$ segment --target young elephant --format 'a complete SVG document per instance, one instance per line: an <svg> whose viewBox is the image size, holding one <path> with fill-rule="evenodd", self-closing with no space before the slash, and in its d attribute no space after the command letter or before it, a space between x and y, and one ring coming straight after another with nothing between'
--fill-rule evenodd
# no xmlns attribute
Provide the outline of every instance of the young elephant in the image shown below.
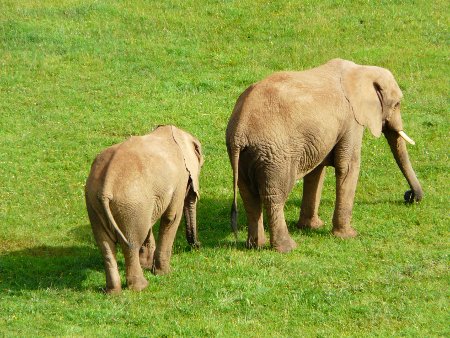
<svg viewBox="0 0 450 338"><path fill-rule="evenodd" d="M154 274L166 274L169 270L173 243L183 212L186 219L186 234L189 244L198 247L196 223L196 204L199 197L199 175L203 160L200 142L190 134L173 126L160 126L151 133L144 136L132 137L124 142L107 148L96 157L86 183L85 194L87 209L95 239L103 255L106 275L106 291L112 293L121 292L121 285L116 258L116 242L120 242L125 259L127 284L130 289L140 291L148 285L140 266L151 268ZM155 248L152 226L161 217L158 240Z"/></svg>
<svg viewBox="0 0 450 338"><path fill-rule="evenodd" d="M251 86L241 94L235 106L226 131L227 148L232 167L234 180L234 200L232 210L232 226L236 232L236 200L238 186L246 210L248 225L247 246L258 247L265 243L262 213L262 204L265 208L268 218L271 245L280 252L287 252L295 248L296 244L289 235L283 212L285 202L297 179L304 177L303 197L298 227L318 228L323 224L318 215L318 209L326 166L335 166L336 178L336 202L333 219L333 234L344 238L357 236L350 224L355 193L360 166L361 146L364 127L367 126L376 138L383 132L387 139L397 163L412 189L405 195L405 199L419 201L424 193L409 161L405 141L412 142L403 131L400 109L401 91L393 76L387 69L371 66L362 66L346 60L334 59L319 67L300 72L278 72Z"/></svg>

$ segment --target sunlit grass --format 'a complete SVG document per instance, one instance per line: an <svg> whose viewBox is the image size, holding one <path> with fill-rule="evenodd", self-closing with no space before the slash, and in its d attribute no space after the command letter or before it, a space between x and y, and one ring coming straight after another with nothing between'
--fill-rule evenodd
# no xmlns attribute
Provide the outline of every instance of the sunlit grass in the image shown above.
<svg viewBox="0 0 450 338"><path fill-rule="evenodd" d="M174 1L94 2L49 0L45 1L1 1L0 9L0 336L325 336L448 336L448 132L449 128L448 109L448 4L443 1L425 2L307 1L302 3L281 1ZM224 138L226 125L237 96L250 84L277 70L312 68L336 56L391 69L404 93L403 114L405 129L418 145L407 149L426 196L420 204L408 206L401 201L408 186L395 164L385 140L364 135L362 167L355 203L353 223L360 236L345 242L330 235L335 190L333 169L328 169L320 212L326 227L317 231L300 232L295 227L300 205L301 183L295 187L284 210L292 236L300 247L284 256L270 250L250 251L243 248L246 234L243 204L239 204L241 232L236 246L229 225L232 184ZM139 294L126 290L119 297L108 297L101 292L105 282L101 257L94 243L85 210L83 188L92 160L100 150L133 134L144 134L156 125L172 123L193 133L202 141L206 161L202 172L198 224L202 249L190 251L180 230L174 249L171 274L159 278L147 272L149 288ZM123 256L118 254L123 278Z"/></svg>

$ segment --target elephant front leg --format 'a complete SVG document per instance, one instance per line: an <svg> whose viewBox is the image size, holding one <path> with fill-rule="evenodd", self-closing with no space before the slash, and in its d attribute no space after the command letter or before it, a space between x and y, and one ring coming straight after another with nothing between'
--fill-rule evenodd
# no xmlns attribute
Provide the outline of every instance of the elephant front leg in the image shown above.
<svg viewBox="0 0 450 338"><path fill-rule="evenodd" d="M170 272L170 261L172 253L172 249L177 230L180 223L183 212L183 205L179 210L175 211L166 211L162 218L161 218L159 231L158 240L155 251L153 264L152 271L155 275L162 275L166 274Z"/></svg>
<svg viewBox="0 0 450 338"><path fill-rule="evenodd" d="M336 167L336 203L333 218L333 227L332 232L335 236L343 238L352 238L357 236L357 232L351 225L352 212L359 173L360 165L360 158L355 154L350 164L345 166L346 170L341 170Z"/></svg>
<svg viewBox="0 0 450 338"><path fill-rule="evenodd" d="M150 230L145 241L144 242L139 251L139 258L141 267L145 269L150 269L152 268L154 253L156 246L154 236L151 227Z"/></svg>
<svg viewBox="0 0 450 338"><path fill-rule="evenodd" d="M297 224L297 228L303 229L308 228L313 229L317 229L323 226L324 222L319 217L318 212L322 190L325 176L326 168L323 164L317 167L303 178L303 194L299 220Z"/></svg>

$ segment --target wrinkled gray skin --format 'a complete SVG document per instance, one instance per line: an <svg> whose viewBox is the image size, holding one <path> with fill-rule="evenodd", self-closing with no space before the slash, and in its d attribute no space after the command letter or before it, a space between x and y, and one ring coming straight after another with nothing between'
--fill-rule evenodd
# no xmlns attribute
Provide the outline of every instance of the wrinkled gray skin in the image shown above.
<svg viewBox="0 0 450 338"><path fill-rule="evenodd" d="M270 242L273 248L280 252L288 252L297 246L288 233L283 211L285 202L297 179L304 177L303 195L298 228L318 228L324 224L318 215L318 210L326 166L334 166L336 174L336 201L333 219L333 234L339 237L346 238L357 236L350 224L355 193L360 168L361 146L364 127L368 127L372 134L377 137L384 133L399 167L407 180L412 190L409 195L414 201L421 201L423 194L421 186L412 168L404 140L399 134L403 129L400 113L400 104L402 93L393 76L387 69L371 66L361 66L349 61L334 59L319 67L301 72L278 72L249 87L238 99L226 130L226 142L234 179L234 200L232 208L232 226L236 232L236 200L238 187L246 211L248 226L247 247L262 247L265 243L262 208L266 209L270 233Z"/></svg>
<svg viewBox="0 0 450 338"><path fill-rule="evenodd" d="M160 126L148 135L133 137L120 144L107 148L96 157L86 183L85 194L87 209L95 239L103 255L106 275L106 292L117 293L121 291L121 285L116 258L116 242L120 243L125 259L127 285L131 289L139 291L149 285L140 267L151 268L154 274L164 274L169 272L172 248L177 229L184 211L186 222L186 234L188 242L193 246L198 246L196 222L196 205L199 195L199 175L203 160L200 143L195 137L173 126ZM161 217L158 240L156 244L152 231L152 226Z"/></svg>

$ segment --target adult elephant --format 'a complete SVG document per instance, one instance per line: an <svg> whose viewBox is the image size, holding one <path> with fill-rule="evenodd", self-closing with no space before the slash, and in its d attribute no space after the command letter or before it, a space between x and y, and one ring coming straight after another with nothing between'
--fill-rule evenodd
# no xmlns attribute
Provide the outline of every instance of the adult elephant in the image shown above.
<svg viewBox="0 0 450 338"><path fill-rule="evenodd" d="M160 126L148 135L133 137L120 144L114 145L102 151L95 159L85 186L85 196L87 209L95 239L103 255L106 275L106 292L117 293L121 291L121 283L116 258L116 243L119 242L124 253L127 285L132 290L140 291L148 285L141 268L151 268L154 274L164 274L169 272L172 247L183 212L186 219L186 237L191 246L198 246L196 216L196 206L199 195L199 177L203 159L200 142L192 135L174 126ZM161 218L157 243L155 244L152 227L159 218Z"/></svg>
<svg viewBox="0 0 450 338"><path fill-rule="evenodd" d="M238 99L226 129L226 144L233 172L234 188L234 199L232 207L232 228L237 232L237 187L240 192L246 212L248 224L247 247L262 247L265 243L262 212L263 205L268 218L271 247L280 252L288 252L297 246L288 233L283 211L285 202L297 179L304 177L303 198L298 226L316 228L323 224L318 215L318 210L326 166L334 166L336 174L336 201L333 219L333 234L339 237L347 238L356 236L356 231L350 225L355 192L360 168L361 148L364 127L368 127L375 138L384 133L399 167L412 189L406 195L410 200L421 201L423 194L421 186L413 170L407 153L405 141L414 143L403 131L400 109L402 93L391 72L384 68L358 65L350 61L334 59L321 66L301 72L278 72L247 88Z"/></svg>

